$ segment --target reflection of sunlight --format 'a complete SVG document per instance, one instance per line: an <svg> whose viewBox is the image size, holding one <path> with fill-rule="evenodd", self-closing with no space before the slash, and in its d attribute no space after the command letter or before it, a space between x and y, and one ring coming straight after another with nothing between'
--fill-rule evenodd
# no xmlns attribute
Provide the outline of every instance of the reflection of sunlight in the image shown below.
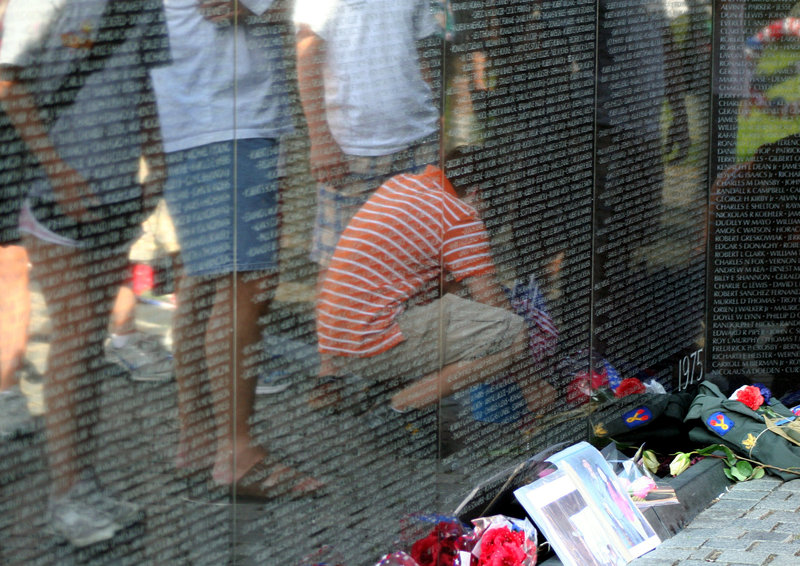
<svg viewBox="0 0 800 566"><path fill-rule="evenodd" d="M313 284L298 282L290 282L282 281L277 288L276 293L275 300L279 302L313 303L315 288Z"/></svg>
<svg viewBox="0 0 800 566"><path fill-rule="evenodd" d="M800 131L798 88L800 81L798 74L800 62L800 43L795 34L785 30L780 31L787 36L779 41L774 30L770 31L780 20L776 20L748 39L748 55L754 68L751 86L751 99L740 108L739 129L737 144L737 160L745 161L751 158L759 146ZM796 6L792 12L798 11Z"/></svg>
<svg viewBox="0 0 800 566"><path fill-rule="evenodd" d="M672 19L688 13L688 7L685 0L664 0L664 5L667 17Z"/></svg>

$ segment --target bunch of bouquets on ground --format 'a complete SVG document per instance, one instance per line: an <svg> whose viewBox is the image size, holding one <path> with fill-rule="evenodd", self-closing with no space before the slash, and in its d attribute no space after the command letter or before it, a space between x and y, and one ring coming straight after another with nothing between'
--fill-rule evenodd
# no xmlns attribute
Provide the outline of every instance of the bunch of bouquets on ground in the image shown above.
<svg viewBox="0 0 800 566"><path fill-rule="evenodd" d="M536 531L530 521L511 518L501 515L474 519L470 528L454 518L442 518L431 527L425 535L412 543L409 549L392 553L383 557L375 566L535 566L537 558L537 540Z"/></svg>

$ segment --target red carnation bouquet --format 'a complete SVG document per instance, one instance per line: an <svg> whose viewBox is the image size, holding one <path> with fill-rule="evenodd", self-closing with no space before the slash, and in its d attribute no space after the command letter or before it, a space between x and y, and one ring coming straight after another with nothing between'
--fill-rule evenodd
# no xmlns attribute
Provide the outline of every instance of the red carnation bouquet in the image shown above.
<svg viewBox="0 0 800 566"><path fill-rule="evenodd" d="M439 520L427 535L413 543L409 553L400 551L384 556L375 566L535 566L537 557L537 543L536 530L528 520L520 520L499 515L473 520L474 530L468 529L455 519L447 519Z"/></svg>
<svg viewBox="0 0 800 566"><path fill-rule="evenodd" d="M478 541L471 554L478 559L472 562L472 566L535 566L537 559L537 540L535 528L528 520L520 520L499 515L473 520Z"/></svg>
<svg viewBox="0 0 800 566"><path fill-rule="evenodd" d="M411 556L416 562L418 566L472 566L469 564L463 564L460 559L462 551L471 551L474 545L474 537L458 521L441 521L434 526L427 536L416 541L411 548Z"/></svg>

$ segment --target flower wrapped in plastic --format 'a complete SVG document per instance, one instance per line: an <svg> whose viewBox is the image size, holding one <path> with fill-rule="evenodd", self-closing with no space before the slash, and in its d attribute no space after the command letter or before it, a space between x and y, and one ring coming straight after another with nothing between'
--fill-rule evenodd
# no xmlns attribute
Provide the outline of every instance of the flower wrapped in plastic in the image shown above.
<svg viewBox="0 0 800 566"><path fill-rule="evenodd" d="M628 458L612 443L605 447L601 452L603 456L610 465L620 484L625 489L638 509L645 509L649 507L679 503L674 488L663 482L659 483L649 466L655 469L661 465L653 451L644 450L644 445L637 450L633 457Z"/></svg>
<svg viewBox="0 0 800 566"><path fill-rule="evenodd" d="M498 515L473 520L477 542L473 548L471 566L535 566L537 559L537 541L536 530L528 520L521 520Z"/></svg>
<svg viewBox="0 0 800 566"><path fill-rule="evenodd" d="M378 564L382 566L472 566L462 557L469 557L475 541L473 532L455 518L440 517L439 519L425 536L416 540L411 546L409 555L404 552L397 552L383 557Z"/></svg>
<svg viewBox="0 0 800 566"><path fill-rule="evenodd" d="M601 372L593 369L590 371L583 371L577 374L570 383L567 388L567 402L572 405L578 406L583 404L589 402L598 390L608 387L608 377L605 371Z"/></svg>
<svg viewBox="0 0 800 566"><path fill-rule="evenodd" d="M374 566L420 566L408 553L401 551L397 551L383 556Z"/></svg>

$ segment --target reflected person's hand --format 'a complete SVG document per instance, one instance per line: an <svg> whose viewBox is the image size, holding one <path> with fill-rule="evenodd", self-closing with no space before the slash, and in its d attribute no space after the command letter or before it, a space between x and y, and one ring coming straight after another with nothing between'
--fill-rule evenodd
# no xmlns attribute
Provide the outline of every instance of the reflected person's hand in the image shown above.
<svg viewBox="0 0 800 566"><path fill-rule="evenodd" d="M310 153L310 157L311 173L317 182L337 187L342 185L349 171L349 167L345 156L337 144L333 140L321 143L312 143Z"/></svg>
<svg viewBox="0 0 800 566"><path fill-rule="evenodd" d="M245 6L241 2L234 0L198 0L198 8L205 19L213 23L220 25L230 24L236 19L251 15L253 13Z"/></svg>

